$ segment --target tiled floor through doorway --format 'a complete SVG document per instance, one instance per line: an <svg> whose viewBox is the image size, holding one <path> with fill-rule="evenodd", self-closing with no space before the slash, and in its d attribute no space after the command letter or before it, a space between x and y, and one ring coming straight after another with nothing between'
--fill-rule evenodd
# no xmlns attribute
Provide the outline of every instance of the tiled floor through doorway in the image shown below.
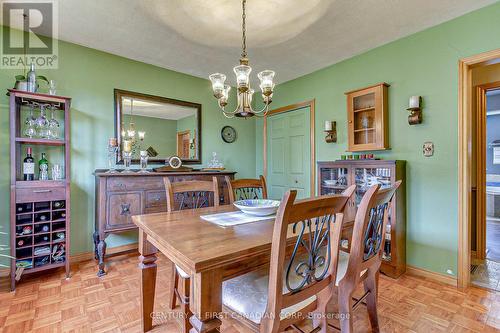
<svg viewBox="0 0 500 333"><path fill-rule="evenodd" d="M500 263L490 260L486 259L484 263L473 267L471 273L471 283L474 285L487 288L498 291L500 291Z"/></svg>

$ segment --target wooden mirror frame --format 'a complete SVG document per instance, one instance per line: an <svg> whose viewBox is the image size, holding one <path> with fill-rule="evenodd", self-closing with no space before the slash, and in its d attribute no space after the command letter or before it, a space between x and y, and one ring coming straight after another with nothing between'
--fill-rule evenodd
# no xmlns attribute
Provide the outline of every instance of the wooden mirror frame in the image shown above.
<svg viewBox="0 0 500 333"><path fill-rule="evenodd" d="M197 109L197 141L196 145L197 155L197 159L182 159L182 164L200 164L201 162L201 118L202 105L197 103L190 102L173 99L159 96L151 95L129 91L118 89L114 89L114 103L115 115L114 119L115 135L118 142L119 152L117 156L117 163L123 164L121 156L121 145L122 141L121 136L122 110L122 97L127 97L153 101L168 104L172 104L195 108ZM148 164L165 164L165 162L168 158L168 155L163 158L148 158ZM132 159L132 163L138 163L140 159Z"/></svg>

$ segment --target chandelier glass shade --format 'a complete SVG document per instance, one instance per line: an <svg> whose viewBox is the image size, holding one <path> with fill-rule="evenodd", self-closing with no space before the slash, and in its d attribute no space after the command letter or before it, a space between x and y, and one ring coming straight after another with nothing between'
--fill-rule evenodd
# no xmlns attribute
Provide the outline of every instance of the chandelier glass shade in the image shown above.
<svg viewBox="0 0 500 333"><path fill-rule="evenodd" d="M133 108L134 100L130 98L130 118L128 126L128 128L125 128L122 124L122 128L121 135L123 139L124 140L128 140L130 141L134 144L138 138L141 141L143 141L145 137L145 131L137 131L135 127L135 123L133 117Z"/></svg>
<svg viewBox="0 0 500 333"><path fill-rule="evenodd" d="M273 92L275 84L273 83L275 72L271 70L264 70L257 74L260 81L260 88L264 104L264 107L260 110L254 110L251 105L253 96L255 92L250 86L250 76L252 69L249 65L249 61L247 57L246 46L246 0L242 0L242 52L239 65L235 66L233 70L236 77L237 101L237 108L233 111L226 111L226 107L228 103L229 94L232 87L226 84L226 75L219 73L214 73L209 76L212 86L214 97L218 100L218 104L224 115L229 118L238 117L251 117L257 115L265 115L269 109L269 105L272 101Z"/></svg>

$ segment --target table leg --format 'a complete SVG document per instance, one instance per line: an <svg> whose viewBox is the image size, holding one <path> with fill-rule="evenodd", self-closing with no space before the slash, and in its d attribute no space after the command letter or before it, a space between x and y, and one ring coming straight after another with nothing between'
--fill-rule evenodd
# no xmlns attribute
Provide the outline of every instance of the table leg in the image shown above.
<svg viewBox="0 0 500 333"><path fill-rule="evenodd" d="M220 328L222 321L217 317L222 311L222 270L218 269L197 273L192 278L192 288L190 308L193 315L190 319L190 323L194 327L190 329L190 333L205 333L220 332Z"/></svg>
<svg viewBox="0 0 500 333"><path fill-rule="evenodd" d="M154 309L154 301L156 281L157 265L156 266L157 255L156 257L157 250L147 239L146 234L141 230L139 230L139 250L140 254L139 261L139 267L141 270L141 295L142 317L142 324L143 332L147 332L151 330L153 326L152 314Z"/></svg>

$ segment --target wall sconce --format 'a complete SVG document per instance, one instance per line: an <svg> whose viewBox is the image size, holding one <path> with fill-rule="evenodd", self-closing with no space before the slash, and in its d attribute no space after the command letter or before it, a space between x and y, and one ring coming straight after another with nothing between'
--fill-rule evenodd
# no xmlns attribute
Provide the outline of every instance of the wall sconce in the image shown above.
<svg viewBox="0 0 500 333"><path fill-rule="evenodd" d="M409 108L406 110L410 111L410 115L408 117L408 121L409 125L414 125L423 123L422 122L422 111L421 104L422 100L421 96L411 96L409 102Z"/></svg>
<svg viewBox="0 0 500 333"><path fill-rule="evenodd" d="M327 137L326 135L325 140L327 143L336 143L337 141L336 121L327 121L329 120L325 121L324 131L327 133Z"/></svg>

